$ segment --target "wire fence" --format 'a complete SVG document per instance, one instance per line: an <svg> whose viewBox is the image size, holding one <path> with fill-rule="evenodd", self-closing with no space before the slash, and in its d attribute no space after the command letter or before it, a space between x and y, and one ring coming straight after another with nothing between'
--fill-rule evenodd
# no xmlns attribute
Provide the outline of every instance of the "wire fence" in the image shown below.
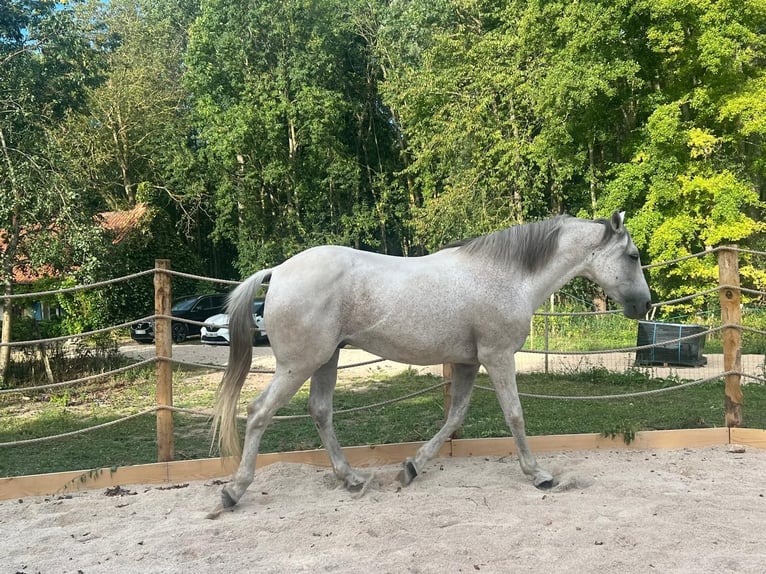
<svg viewBox="0 0 766 574"><path fill-rule="evenodd" d="M671 392L716 380L726 380L728 394L730 385L746 382L766 382L764 359L766 348L765 312L758 305L744 309L741 320L725 321L719 315L695 313L694 317L678 317L673 325L681 327L677 336L656 337L657 328L669 324L661 321L643 322L655 330L654 339L641 341L641 329L637 336L635 322L625 319L615 310L583 310L582 300L572 304L573 295L561 292L551 299L552 310L540 310L534 315L527 344L517 355L517 371L522 372L566 373L595 368L618 372L637 369L657 378L674 377L686 382L665 388L611 395L585 397L520 393L524 396L555 400L619 400ZM0 397L65 389L104 380L129 372L164 363L187 369L224 370L225 364L216 365L175 359L157 345L155 356L91 375L42 384L0 389ZM123 333L135 322L171 321L201 327L207 323L175 317L168 313L157 313L133 321L91 331L57 337L0 343L18 352L24 349L38 349L42 354L46 346L84 340L97 335ZM170 402L158 404L106 423L75 431L0 443L0 447L21 446L62 439L107 428L147 415L166 416L174 412L210 418L211 410L180 409ZM106 287L152 274L162 273L168 276L233 286L238 283L155 267L157 268L106 281L56 290L7 296L8 300L20 300ZM722 280L717 286L676 299L655 303L655 308L701 299L709 301L705 308L717 308L716 299L724 300L722 293L744 293L757 300L763 300L765 292L740 287L737 282ZM436 390L450 383L443 381L430 387L383 402L337 411L335 415L346 415L366 409L374 409ZM742 254L765 256L764 252L726 247L706 251L670 261L648 265L646 269L675 265L682 261L715 253ZM341 370L381 363L383 357L341 365ZM737 332L737 348L726 348L725 333ZM272 369L252 368L251 374L271 374ZM308 414L275 418L282 420L308 417ZM674 360L685 353L689 356L687 361ZM478 386L482 390L492 391L490 387Z"/></svg>

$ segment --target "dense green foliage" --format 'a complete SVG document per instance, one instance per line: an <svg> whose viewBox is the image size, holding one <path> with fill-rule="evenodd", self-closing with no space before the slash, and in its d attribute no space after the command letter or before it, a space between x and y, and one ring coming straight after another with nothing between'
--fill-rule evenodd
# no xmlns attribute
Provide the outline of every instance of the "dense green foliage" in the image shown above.
<svg viewBox="0 0 766 574"><path fill-rule="evenodd" d="M9 268L14 260L53 264L80 282L144 268L157 256L173 259L175 269L233 279L315 244L336 243L395 254L421 254L453 240L561 212L591 217L622 208L646 262L667 259L727 243L762 247L766 165L763 143L766 132L766 0L509 0L371 0L200 0L83 0L57 3L52 0L0 0L0 221L5 292L13 291ZM128 252L100 237L92 216L103 210L130 208L138 202L148 203L157 219L150 240L137 240ZM717 272L714 257L686 261L670 272L651 270L651 285L659 300L710 288ZM747 285L764 287L766 272L745 257L742 273ZM104 315L125 318L125 310L107 305ZM85 322L96 326L110 317L95 317Z"/></svg>
<svg viewBox="0 0 766 574"><path fill-rule="evenodd" d="M86 106L85 88L97 80L99 69L95 54L77 27L70 9L55 10L52 0L1 0L0 5L0 279L3 295L11 295L15 289L14 266L27 274L33 274L44 266L49 275L70 268L76 263L85 274L99 256L99 232L82 206L85 190L68 186L54 135L69 113L75 113ZM11 300L3 300L2 341L9 341L15 315ZM10 347L0 347L0 383L8 367L10 359Z"/></svg>
<svg viewBox="0 0 766 574"><path fill-rule="evenodd" d="M202 12L190 30L187 81L196 105L199 140L217 177L213 200L217 216L215 237L227 239L238 247L238 266L244 273L281 260L313 244L338 243L400 253L401 231L396 212L402 205L401 195L391 183L398 168L393 129L381 111L376 88L379 76L371 66L369 47L360 35L360 21L366 17L354 3L326 0L322 2L295 0L281 3L219 0L203 1Z"/></svg>

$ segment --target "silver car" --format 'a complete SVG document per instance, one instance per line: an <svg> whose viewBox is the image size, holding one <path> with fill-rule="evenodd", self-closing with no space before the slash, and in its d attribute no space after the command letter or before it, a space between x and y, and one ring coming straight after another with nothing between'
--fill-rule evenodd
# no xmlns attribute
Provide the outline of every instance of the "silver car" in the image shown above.
<svg viewBox="0 0 766 574"><path fill-rule="evenodd" d="M228 327L229 315L221 312L204 320L205 325L201 329L201 339L202 343L213 345L229 345L230 341L230 336ZM256 327L253 334L253 343L254 345L267 339L267 335L265 330L263 317L264 303L264 299L256 299L253 303L253 320Z"/></svg>

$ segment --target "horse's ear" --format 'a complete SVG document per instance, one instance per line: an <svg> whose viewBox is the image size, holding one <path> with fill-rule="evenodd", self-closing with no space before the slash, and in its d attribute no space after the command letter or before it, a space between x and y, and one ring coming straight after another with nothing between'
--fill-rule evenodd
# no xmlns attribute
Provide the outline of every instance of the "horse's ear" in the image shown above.
<svg viewBox="0 0 766 574"><path fill-rule="evenodd" d="M625 211L619 212L615 210L612 215L610 221L612 227L615 232L622 232L624 229L624 221Z"/></svg>

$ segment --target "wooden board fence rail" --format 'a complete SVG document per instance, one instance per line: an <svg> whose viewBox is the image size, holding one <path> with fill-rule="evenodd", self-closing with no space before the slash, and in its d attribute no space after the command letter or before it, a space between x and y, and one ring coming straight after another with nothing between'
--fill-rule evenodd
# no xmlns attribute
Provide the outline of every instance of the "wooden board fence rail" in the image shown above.
<svg viewBox="0 0 766 574"><path fill-rule="evenodd" d="M197 480L206 480L228 477L236 469L237 461L233 459L213 458L148 464L110 469L99 469L14 477L0 478L0 500L10 500L33 496L65 495L72 492L135 484L173 484ZM621 436L610 438L596 433L568 435L533 436L528 438L532 450L537 453L603 449L669 449L723 446L733 443L755 448L766 449L766 430L735 428L714 428L710 429L647 431L638 432L631 444L626 444ZM360 467L379 466L399 463L408 456L413 456L423 442L347 447L343 449L351 464ZM490 438L486 439L454 439L446 442L439 454L440 457L491 456L507 456L516 454L513 438ZM290 462L329 467L329 459L324 448L316 450L258 454L257 467L279 462Z"/></svg>

